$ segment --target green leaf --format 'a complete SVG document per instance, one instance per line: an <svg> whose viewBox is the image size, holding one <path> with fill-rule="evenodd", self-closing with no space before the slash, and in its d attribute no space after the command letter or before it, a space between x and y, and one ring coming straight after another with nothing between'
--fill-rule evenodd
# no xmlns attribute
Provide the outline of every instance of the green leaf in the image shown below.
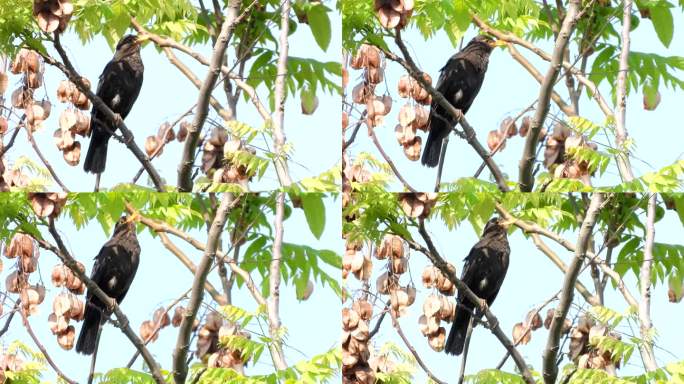
<svg viewBox="0 0 684 384"><path fill-rule="evenodd" d="M322 195L317 193L309 193L301 195L302 204L307 222L312 233L318 240L323 232L325 225L325 209L322 198Z"/></svg>
<svg viewBox="0 0 684 384"><path fill-rule="evenodd" d="M673 18L670 8L665 5L660 5L651 7L650 12L653 25L658 37L665 47L669 47L672 40L674 27Z"/></svg>
<svg viewBox="0 0 684 384"><path fill-rule="evenodd" d="M323 51L327 51L331 40L331 23L326 8L320 4L319 5L313 6L308 9L307 14L308 21L314 38Z"/></svg>

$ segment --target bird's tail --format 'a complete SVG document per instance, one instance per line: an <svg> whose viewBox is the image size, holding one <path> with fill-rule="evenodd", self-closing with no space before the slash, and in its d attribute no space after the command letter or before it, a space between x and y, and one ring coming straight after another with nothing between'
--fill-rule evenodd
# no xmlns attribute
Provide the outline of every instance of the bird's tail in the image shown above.
<svg viewBox="0 0 684 384"><path fill-rule="evenodd" d="M458 356L463 352L466 335L471 316L470 312L466 310L457 308L454 322L451 327L444 349L446 353Z"/></svg>
<svg viewBox="0 0 684 384"><path fill-rule="evenodd" d="M96 348L98 340L98 334L101 326L102 314L100 310L90 305L86 304L86 306L83 324L76 345L76 351L83 354L88 355L93 354Z"/></svg>
<svg viewBox="0 0 684 384"><path fill-rule="evenodd" d="M86 172L97 173L101 173L105 170L108 144L110 136L103 132L106 128L97 126L95 122L93 122L91 128L92 135L85 160L84 165L84 169Z"/></svg>
<svg viewBox="0 0 684 384"><path fill-rule="evenodd" d="M431 116L429 123L430 130L426 141L424 150L422 155L421 162L424 166L431 167L435 167L438 165L440 157L443 140L449 133L450 129L444 121L438 118L432 118Z"/></svg>

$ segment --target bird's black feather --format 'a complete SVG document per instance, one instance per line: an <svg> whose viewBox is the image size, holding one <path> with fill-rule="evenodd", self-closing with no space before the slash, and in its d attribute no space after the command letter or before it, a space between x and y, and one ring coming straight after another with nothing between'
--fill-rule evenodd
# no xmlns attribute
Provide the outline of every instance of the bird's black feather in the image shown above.
<svg viewBox="0 0 684 384"><path fill-rule="evenodd" d="M118 304L123 300L127 293L135 276L139 263L140 249L135 230L135 225L123 216L116 225L112 238L104 244L97 256L91 274L91 278L109 297L114 298ZM84 320L76 346L76 351L85 354L92 354L96 347L98 330L109 311L100 299L88 290L86 297L86 304Z"/></svg>
<svg viewBox="0 0 684 384"><path fill-rule="evenodd" d="M489 56L492 50L492 46L487 38L479 36L472 40L464 49L451 57L442 69L436 88L456 109L460 109L464 114L469 110L483 83L488 64ZM421 161L424 166L433 167L438 165L443 140L448 136L456 121L449 112L433 99L428 123L429 127L429 132Z"/></svg>
<svg viewBox="0 0 684 384"><path fill-rule="evenodd" d="M106 65L100 77L96 93L111 110L123 119L129 114L140 92L143 81L144 66L140 54L140 48L134 35L126 35L118 44L114 58ZM84 164L84 171L95 173L101 173L105 170L108 143L114 128L105 115L94 106L91 115L91 139Z"/></svg>
<svg viewBox="0 0 684 384"><path fill-rule="evenodd" d="M480 298L486 301L489 306L493 303L500 289L506 274L509 263L510 250L505 227L499 223L499 219L492 219L486 225L481 238L472 248L466 258L461 277L464 284ZM460 355L463 350L467 329L475 304L459 291L455 318L445 345L445 352L449 354Z"/></svg>

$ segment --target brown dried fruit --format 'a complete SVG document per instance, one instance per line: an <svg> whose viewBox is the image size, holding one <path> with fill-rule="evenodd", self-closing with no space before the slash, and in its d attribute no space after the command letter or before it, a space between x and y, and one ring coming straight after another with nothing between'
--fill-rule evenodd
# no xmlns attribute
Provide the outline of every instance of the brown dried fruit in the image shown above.
<svg viewBox="0 0 684 384"><path fill-rule="evenodd" d="M514 120L510 117L507 117L501 122L500 127L500 131L502 134L506 134L507 137L510 138L514 136L518 133L518 130Z"/></svg>
<svg viewBox="0 0 684 384"><path fill-rule="evenodd" d="M66 162L71 166L77 166L80 160L81 148L80 142L74 141L72 145L64 149L63 156Z"/></svg>
<svg viewBox="0 0 684 384"><path fill-rule="evenodd" d="M422 138L419 136L415 136L413 140L403 145L405 155L408 159L412 161L416 161L420 159L421 148L422 144Z"/></svg>
<svg viewBox="0 0 684 384"><path fill-rule="evenodd" d="M155 325L151 320L146 320L141 324L139 332L140 336L143 340L145 342L155 341L158 336L158 332L155 332Z"/></svg>
<svg viewBox="0 0 684 384"><path fill-rule="evenodd" d="M176 306L174 312L174 314L172 318L171 323L173 327L177 327L181 324L183 316L185 309L183 306Z"/></svg>
<svg viewBox="0 0 684 384"><path fill-rule="evenodd" d="M68 326L66 330L58 334L58 338L57 339L58 343L62 349L67 350L71 350L74 345L75 334L75 330L74 326Z"/></svg>
<svg viewBox="0 0 684 384"><path fill-rule="evenodd" d="M528 344L531 339L531 333L530 329L526 327L522 322L515 324L512 333L514 343L524 345Z"/></svg>
<svg viewBox="0 0 684 384"><path fill-rule="evenodd" d="M7 132L8 128L8 121L5 117L1 116L0 117L0 135L4 135Z"/></svg>
<svg viewBox="0 0 684 384"><path fill-rule="evenodd" d="M162 307L161 307L154 311L153 318L154 324L160 324L160 328L163 328L167 326L171 323L171 320L166 310Z"/></svg>
<svg viewBox="0 0 684 384"><path fill-rule="evenodd" d="M529 116L525 116L522 120L520 128L518 133L521 137L525 137L529 131L530 126L531 124L531 120Z"/></svg>
<svg viewBox="0 0 684 384"><path fill-rule="evenodd" d="M542 325L542 321L541 316L540 316L538 311L534 310L528 312L525 323L530 326L532 331L539 329Z"/></svg>
<svg viewBox="0 0 684 384"><path fill-rule="evenodd" d="M160 144L159 139L155 136L148 136L145 142L145 148L146 154L150 157L155 153L160 146ZM160 154L164 151L161 149L159 149L159 154Z"/></svg>
<svg viewBox="0 0 684 384"><path fill-rule="evenodd" d="M501 133L497 130L493 130L488 133L487 140L487 144L490 151L491 152L495 151L493 150L502 151L505 147L505 141L504 141Z"/></svg>
<svg viewBox="0 0 684 384"><path fill-rule="evenodd" d="M441 352L444 348L446 336L446 331L444 327L439 327L437 332L429 336L428 339L429 344L432 349L437 352Z"/></svg>

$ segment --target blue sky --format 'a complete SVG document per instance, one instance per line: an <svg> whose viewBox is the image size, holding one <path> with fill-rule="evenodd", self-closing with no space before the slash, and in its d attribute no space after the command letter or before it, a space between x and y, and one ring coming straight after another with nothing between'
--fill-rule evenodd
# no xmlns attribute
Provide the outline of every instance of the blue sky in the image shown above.
<svg viewBox="0 0 684 384"><path fill-rule="evenodd" d="M338 341L340 300L328 286L323 287L318 282L309 301L297 302L294 286L284 284L281 288L281 321L288 331L285 352L287 361L290 365L333 348ZM128 317L132 328L137 333L141 322L152 318L153 311L161 306L167 306L185 292L192 285L193 275L146 230L138 235L142 250L139 268L130 290L121 307ZM55 361L69 377L80 382L85 382L89 371L90 358L72 351L63 351L48 328L47 319L52 307L52 299L62 290L51 285L50 274L53 266L59 263L59 259L51 253L42 250L39 262L41 276L47 290L46 298L40 308L40 314L29 317L32 327ZM303 244L318 249L342 250L339 200L330 197L325 200L327 221L324 232L319 240L310 233L302 210L294 210L292 216L284 222L284 242ZM74 257L85 264L88 274L92 267L93 259L101 247L112 234L104 233L98 221L93 221L81 230L77 230L68 218L62 217L57 222L63 237ZM126 365L136 350L123 333L110 324L106 326L101 337L97 368L98 372ZM158 340L149 345L149 349L164 369L172 369L172 351L176 341L177 329L170 326L161 331ZM12 341L18 339L37 350L23 327L19 317L15 317L9 330L0 341L0 346L6 346ZM258 307L244 287L234 290L234 305L254 312ZM259 363L246 369L248 374L264 374L273 372L271 360L266 350ZM202 256L201 252L170 236L171 240L196 264ZM4 259L4 270L0 275L2 282L13 268L10 260ZM192 236L206 243L206 231L192 231ZM221 287L217 272L212 272L209 279L217 288ZM338 276L338 270L321 265L333 277ZM139 357L133 369L142 369L143 360ZM31 282L38 282L38 272L31 275ZM53 372L48 368L46 378L55 379ZM258 286L261 281L257 273L252 274ZM6 303L4 313L10 312L11 304ZM250 330L259 331L257 325L252 325ZM79 333L81 323L77 323L75 327ZM205 302L210 302L210 296L205 295ZM45 238L51 238L47 232Z"/></svg>
<svg viewBox="0 0 684 384"><path fill-rule="evenodd" d="M146 137L155 134L162 123L174 121L197 102L197 88L150 43L143 48L142 55L145 66L144 83L138 100L125 121L129 129L133 132L137 144L143 149ZM313 115L305 116L301 112L299 96L289 96L286 103L285 128L287 139L294 147L294 154L290 163L291 176L295 181L320 174L339 163L339 131L337 118L334 126L330 127L330 117L339 114L339 96L319 91L319 107ZM45 123L45 129L34 135L43 153L67 187L73 191L93 191L95 176L83 173L82 167L89 139L78 138L82 146L81 163L75 167L68 166L53 142L52 134L58 128L58 116L67 105L58 103L56 96L57 85L66 77L56 68L47 66L45 76L45 87L36 92L36 98L42 98L46 89L48 98L53 104L51 116ZM79 73L90 80L94 90L103 68L114 54L103 38L97 37L83 46L73 32L65 34L62 42ZM309 25L301 25L290 37L290 55L324 61L339 61L341 24L340 19L331 13L332 31L332 40L327 52L322 51L313 39ZM107 168L102 177L101 186L108 188L120 182L130 182L140 167L139 163L124 145L112 139L109 148ZM168 184L176 185L177 179L177 168L181 158L183 144L175 141L166 146L161 157L152 162ZM263 121L251 102L245 102L243 98L238 105L238 120L256 127L262 127ZM9 160L15 160L21 155L26 155L39 162L23 131L8 156ZM272 166L261 180L250 185L253 190L269 190L279 185ZM192 69L198 78L204 79L208 69L178 51L177 56ZM271 91L262 86L257 91L268 110L268 96ZM194 48L206 57L211 57L211 49L208 45ZM6 96L9 96L18 83L18 77L12 77ZM225 93L219 88L213 95L225 105ZM210 118L220 121L220 117L209 107ZM258 138L252 143L261 148L265 147L263 140ZM138 182L147 186L147 177L145 173ZM229 64L235 59L229 49ZM278 34L277 24L273 26L274 34ZM48 50L54 57L58 57L54 50ZM50 189L59 189L56 184Z"/></svg>
<svg viewBox="0 0 684 384"><path fill-rule="evenodd" d="M680 132L681 125L678 121L683 100L681 90L661 87L662 101L655 111L643 110L641 90L629 94L627 108L627 129L636 143L632 165L637 176L659 169L678 160L683 152L679 140L673 140ZM497 48L491 55L488 70L482 87L466 117L468 121L474 128L481 143L486 146L487 132L498 128L505 117L514 117L538 98L539 83L502 48ZM422 166L419 161L413 162L407 159L402 148L397 142L394 131L399 109L408 101L397 96L397 80L406 73L397 63L386 61L385 83L377 85L376 94L381 95L388 90L393 99L392 111L385 118L385 124L374 129L384 149L411 186L420 191L434 189L437 171ZM458 51L451 43L444 32L439 32L427 41L413 28L408 28L402 36L413 57L422 70L430 74L435 85L442 67L449 57ZM443 182L453 181L460 177L472 177L481 164L481 159L466 142L452 135L449 144L442 178ZM680 33L675 33L670 48L665 48L658 39L649 20L641 20L640 26L632 35L631 50L636 51L654 53L665 56L684 55L684 39ZM511 181L518 181L518 167L525 140L517 136L507 141L505 150L495 156L496 162ZM580 115L600 124L606 119L595 102L587 97L585 91L580 102ZM352 155L361 152L369 152L382 159L380 154L366 134L364 126L356 140L350 147ZM595 186L617 185L621 180L613 163L599 180L593 180ZM549 64L523 48L517 48L543 75L547 70ZM353 87L360 81L361 71L350 69L349 96ZM610 85L603 81L600 90L610 105ZM673 7L674 25L681 25L684 20L680 11ZM563 117L556 105L552 102L549 116ZM562 81L555 89L564 97L568 94ZM478 31L471 27L465 37L465 42L469 41ZM538 43L547 52L552 52L552 42ZM396 192L404 188L398 181L389 187ZM491 174L485 169L480 178L488 180ZM392 40L387 43L393 51L399 52ZM606 143L605 137L599 134L596 139L600 143ZM419 132L423 140L423 149L427 134ZM677 73L678 78L684 77L684 73Z"/></svg>
<svg viewBox="0 0 684 384"><path fill-rule="evenodd" d="M511 250L510 265L502 287L494 303L490 308L500 322L501 329L510 337L514 324L523 321L528 311L545 302L562 287L563 273L523 235L517 228L509 237ZM425 256L417 252L410 252L410 273L418 291L416 301L408 310L408 315L399 320L403 331L421 358L438 378L449 383L456 383L461 362L461 357L448 356L442 352L436 352L429 347L427 340L419 331L418 322L424 300L433 291L423 287L420 275L429 262ZM678 324L672 320L684 317L684 307L680 304L668 303L667 286L660 283L652 290L651 313L653 324L657 331L656 356L659 366L684 359L684 351L679 338L681 331ZM426 226L440 254L447 260L455 265L459 277L462 270L463 262L473 244L477 243L479 236L467 221L450 232L439 219L430 219ZM476 327L471 338L466 374L471 374L483 369L493 369L507 352L496 337L482 327ZM656 242L680 245L683 232L682 225L674 211L667 211L663 220L656 224ZM531 343L518 348L526 362L541 371L542 354L549 331L542 328L533 333ZM373 339L374 345L378 347L389 340L408 351L392 326L389 316L383 323L380 331ZM622 296L609 285L606 290L605 306L624 313L628 308ZM635 350L628 364L618 371L619 375L637 374L643 370L639 353ZM558 254L567 265L574 255L549 240L544 239L545 243ZM625 279L626 284L635 297L640 297L633 273L628 272ZM583 305L585 311L589 306L577 292L569 316L575 316L578 308L575 304ZM374 272L371 281L371 288L385 264L374 259ZM593 284L587 270L579 278L591 292ZM418 383L427 382L427 377L418 366L415 378ZM510 357L503 369L511 373L516 369ZM577 239L577 233L569 232L562 236L574 243ZM411 280L408 272L399 281L403 287ZM540 314L545 317L546 309L556 307L556 301L545 308ZM357 280L350 278L350 288L359 286ZM378 302L375 308L374 316L379 314L382 303ZM632 332L624 326L618 329L623 332ZM441 323L449 332L450 324ZM419 234L413 233L415 239L420 239ZM630 340L623 334L623 341ZM370 328L376 323L373 318ZM595 242L600 243L600 235ZM638 337L638 327L634 331ZM567 352L567 343L563 351ZM645 213L640 212L643 219Z"/></svg>

